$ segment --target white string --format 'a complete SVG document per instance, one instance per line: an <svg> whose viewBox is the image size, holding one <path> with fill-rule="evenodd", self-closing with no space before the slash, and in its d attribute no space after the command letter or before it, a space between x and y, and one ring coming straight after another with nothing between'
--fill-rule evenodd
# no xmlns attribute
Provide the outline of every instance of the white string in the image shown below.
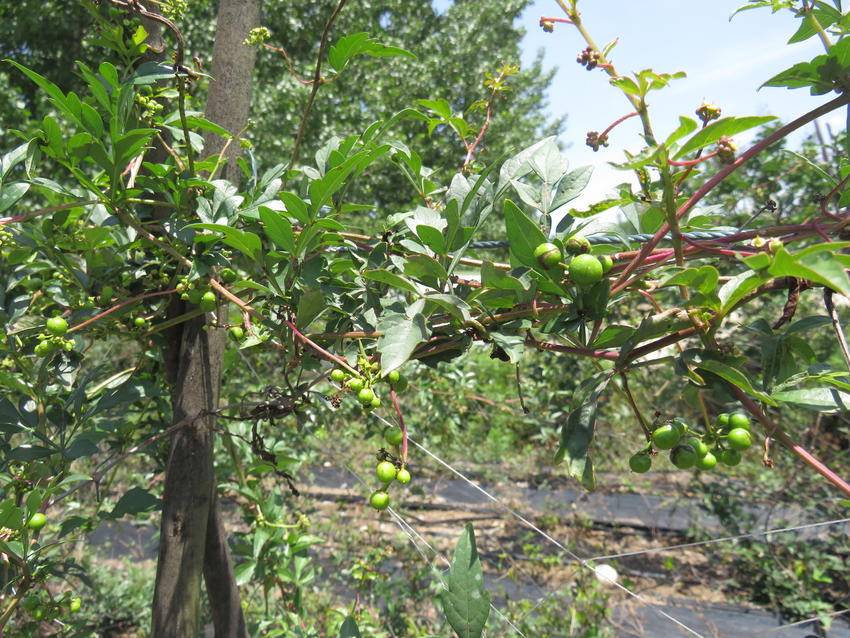
<svg viewBox="0 0 850 638"><path fill-rule="evenodd" d="M407 439L444 467L456 475L529 528L540 535L563 552L569 557L583 566L595 572L593 566L586 560L580 557L526 518L502 502L423 446L413 439L408 434ZM632 591L617 581L610 581L611 584L639 602L648 606L654 611L690 634L699 638L705 638L701 634L661 609L651 604L640 595ZM391 427L396 427L378 414L371 413L387 425Z"/></svg>
<svg viewBox="0 0 850 638"><path fill-rule="evenodd" d="M423 537L395 510L391 507L386 508L399 527L405 534L425 561L427 563L433 567L433 560L439 557L450 569L451 565L449 560L437 550ZM488 606L517 633L522 638L527 638L527 636L491 602ZM368 489L369 485L347 463L345 467L360 483ZM421 549L416 541L417 537L434 555L434 559L429 559ZM443 586L448 590L448 586L441 573L437 570L437 574Z"/></svg>
<svg viewBox="0 0 850 638"><path fill-rule="evenodd" d="M821 522L754 532L731 536L714 538L709 540L673 545L652 548L627 552L597 556L587 559L591 561L605 560L673 550L696 547L718 543L732 541L761 536L765 536L821 527L846 523L850 523L850 517Z"/></svg>
<svg viewBox="0 0 850 638"><path fill-rule="evenodd" d="M815 622L825 617L834 618L845 614L850 613L850 608L823 615L810 618L776 627L754 634L754 637L768 635L789 628Z"/></svg>

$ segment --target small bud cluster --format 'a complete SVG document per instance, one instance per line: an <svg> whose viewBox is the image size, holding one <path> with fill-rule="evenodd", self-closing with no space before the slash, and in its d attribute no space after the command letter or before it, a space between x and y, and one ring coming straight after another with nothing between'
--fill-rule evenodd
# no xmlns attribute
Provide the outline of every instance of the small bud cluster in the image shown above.
<svg viewBox="0 0 850 638"><path fill-rule="evenodd" d="M585 67L589 71L595 69L600 63L602 57L600 53L594 50L590 47L587 47L579 53L576 59L577 63Z"/></svg>
<svg viewBox="0 0 850 638"><path fill-rule="evenodd" d="M722 136L717 143L717 156L720 162L724 164L730 164L734 162L737 149L736 145L732 139L726 136Z"/></svg>
<svg viewBox="0 0 850 638"><path fill-rule="evenodd" d="M248 46L258 46L270 39L271 35L270 30L266 27L262 26L253 29L249 32L248 37L244 40L244 44Z"/></svg>
<svg viewBox="0 0 850 638"><path fill-rule="evenodd" d="M704 124L719 119L721 115L721 108L715 104L707 102L703 102L696 110L695 113Z"/></svg>
<svg viewBox="0 0 850 638"><path fill-rule="evenodd" d="M540 18L539 25L543 30L545 32L549 33L553 32L555 24L553 20L545 18Z"/></svg>
<svg viewBox="0 0 850 638"><path fill-rule="evenodd" d="M598 149L603 146L608 147L608 136L595 131L591 131L587 133L586 141L586 145L593 149L595 153Z"/></svg>

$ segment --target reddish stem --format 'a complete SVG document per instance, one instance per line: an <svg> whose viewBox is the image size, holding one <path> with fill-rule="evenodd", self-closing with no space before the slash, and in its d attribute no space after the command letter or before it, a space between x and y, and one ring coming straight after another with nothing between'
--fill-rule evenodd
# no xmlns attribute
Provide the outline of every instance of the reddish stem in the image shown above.
<svg viewBox="0 0 850 638"><path fill-rule="evenodd" d="M126 300L72 327L68 331L69 333L81 330L98 321L130 305L134 304L143 299L169 295L177 292L174 288L169 290L146 293Z"/></svg>
<svg viewBox="0 0 850 638"><path fill-rule="evenodd" d="M639 115L638 111L634 111L619 118L613 122L603 131L599 135L599 139L607 138L608 134L617 126L628 119Z"/></svg>
<svg viewBox="0 0 850 638"><path fill-rule="evenodd" d="M534 341L536 349L556 352L609 360L614 361L618 360L619 356L617 352L601 350L596 350L589 348L582 348L566 346L554 343Z"/></svg>
<svg viewBox="0 0 850 638"><path fill-rule="evenodd" d="M360 376L359 372L353 368L343 359L334 355L320 346L304 335L298 330L294 322L287 320L286 322L293 333L299 340L327 360L347 370L356 376Z"/></svg>
<svg viewBox="0 0 850 638"><path fill-rule="evenodd" d="M720 183L747 161L786 136L817 118L850 102L850 94L842 95L807 113L781 128L743 153L732 163L726 166L700 187L676 212L676 217L680 219ZM669 224L664 223L655 234L650 241L646 243L638 254L626 267L622 272L612 288L612 294L621 291L628 283L629 276L641 265L646 258L670 230Z"/></svg>
<svg viewBox="0 0 850 638"><path fill-rule="evenodd" d="M672 166L679 167L685 167L690 168L715 157L718 155L718 151L715 151L704 156L699 157L689 160L676 161L674 160L668 160L668 164Z"/></svg>
<svg viewBox="0 0 850 638"><path fill-rule="evenodd" d="M736 386L730 386L733 392L745 408L762 423L768 436L775 437L784 445L804 462L820 474L829 482L840 490L845 496L850 497L850 485L832 470L814 456L805 448L797 443L774 422L764 412L745 392Z"/></svg>

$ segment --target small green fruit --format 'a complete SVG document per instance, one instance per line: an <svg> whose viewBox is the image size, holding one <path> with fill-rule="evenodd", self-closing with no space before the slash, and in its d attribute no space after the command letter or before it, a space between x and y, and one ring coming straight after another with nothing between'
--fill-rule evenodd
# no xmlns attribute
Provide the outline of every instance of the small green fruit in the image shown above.
<svg viewBox="0 0 850 638"><path fill-rule="evenodd" d="M718 430L722 430L729 427L730 421L730 414L726 413L722 413L717 415L715 422L715 426Z"/></svg>
<svg viewBox="0 0 850 638"><path fill-rule="evenodd" d="M665 424L656 429L652 435L652 440L655 446L659 449L665 450L674 448L681 438L681 434L678 429L671 424Z"/></svg>
<svg viewBox="0 0 850 638"><path fill-rule="evenodd" d="M48 319L45 326L48 333L54 336L62 336L68 332L68 323L63 317L56 316Z"/></svg>
<svg viewBox="0 0 850 638"><path fill-rule="evenodd" d="M720 457L720 461L724 464L728 466L734 466L738 465L742 461L742 457L741 453L737 450L731 449L727 449L722 451Z"/></svg>
<svg viewBox="0 0 850 638"><path fill-rule="evenodd" d="M385 491L380 490L373 493L370 498L370 505L375 509L381 511L386 509L389 507L390 499L388 493Z"/></svg>
<svg viewBox="0 0 850 638"><path fill-rule="evenodd" d="M241 341L244 337L244 331L242 327L238 326L233 326L229 329L229 333L232 338L237 341Z"/></svg>
<svg viewBox="0 0 850 638"><path fill-rule="evenodd" d="M703 457L698 459L696 463L696 467L701 470L705 471L709 471L713 469L717 464L717 459L713 453L709 451Z"/></svg>
<svg viewBox="0 0 850 638"><path fill-rule="evenodd" d="M143 317L137 317L135 318L134 319L134 326L138 328L142 328L143 327L147 324L147 320Z"/></svg>
<svg viewBox="0 0 850 638"><path fill-rule="evenodd" d="M358 377L353 378L348 380L346 384L349 389L354 392L360 392L360 390L364 389L364 380Z"/></svg>
<svg viewBox="0 0 850 638"><path fill-rule="evenodd" d="M739 428L747 430L751 430L751 423L749 417L745 414L741 412L737 412L730 415L728 421L728 425L730 429L734 429Z"/></svg>
<svg viewBox="0 0 850 638"><path fill-rule="evenodd" d="M576 255L582 253L586 253L590 252L591 248L590 242L585 237L575 236L568 239L565 243L566 252L571 255Z"/></svg>
<svg viewBox="0 0 850 638"><path fill-rule="evenodd" d="M405 468L398 469L396 476L396 480L400 483L406 485L411 481L411 475L409 471Z"/></svg>
<svg viewBox="0 0 850 638"><path fill-rule="evenodd" d="M232 283L238 279L238 274L232 268L226 267L220 271L221 280L227 283Z"/></svg>
<svg viewBox="0 0 850 638"><path fill-rule="evenodd" d="M734 428L729 431L727 438L728 445L733 449L738 451L748 449L752 444L752 437L749 431L743 428Z"/></svg>
<svg viewBox="0 0 850 638"><path fill-rule="evenodd" d="M387 377L387 381L392 385L394 385L398 383L401 377L401 376L398 370L393 370L388 373Z"/></svg>
<svg viewBox="0 0 850 638"><path fill-rule="evenodd" d="M33 531L37 531L43 528L47 521L45 514L40 512L35 512L32 516L27 523L27 527Z"/></svg>
<svg viewBox="0 0 850 638"><path fill-rule="evenodd" d="M381 406L381 401L379 397L375 396L372 400L370 404L370 406L374 409L375 409Z"/></svg>
<svg viewBox="0 0 850 638"><path fill-rule="evenodd" d="M70 600L69 605L69 609L71 613L76 613L80 611L82 602L80 597L75 597Z"/></svg>
<svg viewBox="0 0 850 638"><path fill-rule="evenodd" d="M555 267L561 262L562 256L560 248L555 244L547 242L541 244L536 247L533 254L538 263L545 269L550 269Z"/></svg>
<svg viewBox="0 0 850 638"><path fill-rule="evenodd" d="M602 265L598 259L592 255L586 254L581 254L572 258L569 265L569 274L571 279L580 287L589 287L601 280L603 276L603 269Z"/></svg>
<svg viewBox="0 0 850 638"><path fill-rule="evenodd" d="M358 391L357 397L359 402L364 405L371 404L375 396L373 391L369 387L364 387Z"/></svg>
<svg viewBox="0 0 850 638"><path fill-rule="evenodd" d="M334 369L331 373L330 377L334 382L338 383L342 383L346 377L346 373L341 369Z"/></svg>
<svg viewBox="0 0 850 638"><path fill-rule="evenodd" d="M34 354L38 357L46 357L50 355L53 351L53 346L48 342L44 341L37 344L34 348Z"/></svg>
<svg viewBox="0 0 850 638"><path fill-rule="evenodd" d="M602 266L603 274L606 274L611 271L614 265L614 261L610 255L604 254L606 255L600 255L598 258Z"/></svg>
<svg viewBox="0 0 850 638"><path fill-rule="evenodd" d="M688 469L694 467L698 459L697 452L689 445L680 445L673 449L670 456L671 462L677 467L681 469Z"/></svg>
<svg viewBox="0 0 850 638"><path fill-rule="evenodd" d="M377 464L375 472L378 479L385 484L391 483L396 478L397 470L394 464L388 461L382 461Z"/></svg>
<svg viewBox="0 0 850 638"><path fill-rule="evenodd" d="M215 309L216 305L216 298L215 294L211 291L206 291L201 297L199 304L200 308L205 312L209 312Z"/></svg>
<svg viewBox="0 0 850 638"><path fill-rule="evenodd" d="M631 456L629 460L629 465L632 471L638 473L646 473L651 467L652 461L650 455L644 452L640 452Z"/></svg>
<svg viewBox="0 0 850 638"><path fill-rule="evenodd" d="M394 446L398 446L402 444L403 438L403 433L401 429L397 428L387 428L384 433L384 437L388 444Z"/></svg>
<svg viewBox="0 0 850 638"><path fill-rule="evenodd" d="M698 438L694 437L690 437L685 441L685 445L690 445L694 449L697 454L699 458L703 458L709 453L709 449L708 445Z"/></svg>

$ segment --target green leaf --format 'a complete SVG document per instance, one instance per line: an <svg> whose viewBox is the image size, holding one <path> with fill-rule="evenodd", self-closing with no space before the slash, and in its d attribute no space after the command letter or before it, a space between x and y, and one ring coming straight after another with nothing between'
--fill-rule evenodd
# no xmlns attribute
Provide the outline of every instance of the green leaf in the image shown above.
<svg viewBox="0 0 850 638"><path fill-rule="evenodd" d="M365 270L361 275L366 279L383 283L395 288L418 294L418 290L414 284L404 277L390 271L383 269Z"/></svg>
<svg viewBox="0 0 850 638"><path fill-rule="evenodd" d="M732 310L739 301L771 278L765 274L748 270L732 278L723 285L717 293L721 303L721 314L725 315Z"/></svg>
<svg viewBox="0 0 850 638"><path fill-rule="evenodd" d="M133 487L122 496L108 517L114 519L120 518L127 514L134 515L145 512L152 511L160 507L160 499L140 487Z"/></svg>
<svg viewBox="0 0 850 638"><path fill-rule="evenodd" d="M392 57L401 56L416 59L414 54L402 48L383 44L372 38L365 31L341 37L328 51L328 60L332 68L338 73L355 57L361 55L366 55L374 57Z"/></svg>
<svg viewBox="0 0 850 638"><path fill-rule="evenodd" d="M259 261L262 250L262 243L260 239L256 234L220 224L204 223L188 224L185 228L200 229L213 231L223 234L222 242L241 252L254 261Z"/></svg>
<svg viewBox="0 0 850 638"><path fill-rule="evenodd" d="M377 348L381 355L381 365L385 373L398 368L405 363L418 345L426 340L430 334L423 316L418 313L411 318L404 314L398 313L383 315L378 323L377 330L383 333L377 343Z"/></svg>
<svg viewBox="0 0 850 638"><path fill-rule="evenodd" d="M694 151L716 142L722 137L729 137L776 119L774 116L752 116L748 117L731 117L723 118L709 125L691 137L682 147L674 157L678 159Z"/></svg>
<svg viewBox="0 0 850 638"><path fill-rule="evenodd" d="M358 628L357 624L352 616L347 616L340 627L339 638L361 638L361 634Z"/></svg>
<svg viewBox="0 0 850 638"><path fill-rule="evenodd" d="M4 212L21 199L26 194L30 187L30 184L25 182L13 182L0 189L0 213Z"/></svg>
<svg viewBox="0 0 850 638"><path fill-rule="evenodd" d="M845 412L850 410L850 394L827 387L778 391L773 393L771 398L783 403L790 403L808 409L820 412Z"/></svg>
<svg viewBox="0 0 850 638"><path fill-rule="evenodd" d="M295 252L295 242L292 227L290 221L278 213L269 208L264 206L259 206L258 213L263 224L266 235L273 241L275 245L286 252L291 254Z"/></svg>
<svg viewBox="0 0 850 638"><path fill-rule="evenodd" d="M560 446L555 458L556 463L567 462L567 470L572 477L580 481L587 490L594 490L596 485L593 464L588 452L594 433L600 397L605 390L612 376L612 372L601 372L582 381L572 398L571 410L562 428Z"/></svg>
<svg viewBox="0 0 850 638"><path fill-rule="evenodd" d="M448 621L458 638L481 638L490 612L490 596L484 587L483 572L477 551L473 526L468 522L456 545L451 567L446 578L446 589L442 593L441 598L444 612Z"/></svg>
<svg viewBox="0 0 850 638"><path fill-rule="evenodd" d="M697 367L712 373L720 377L729 383L739 388L748 394L772 406L776 406L777 402L767 394L755 388L747 377L742 371L715 360L709 359L698 363Z"/></svg>
<svg viewBox="0 0 850 638"><path fill-rule="evenodd" d="M519 262L532 268L539 269L539 265L534 257L534 251L539 244L546 242L546 237L540 228L515 204L510 200L505 200L504 210L507 236L510 244L510 249Z"/></svg>
<svg viewBox="0 0 850 638"><path fill-rule="evenodd" d="M822 284L850 298L850 283L844 265L834 252L844 247L844 243L821 244L792 255L785 248L781 248L774 257L773 262L767 271L775 277L788 276L806 279Z"/></svg>

